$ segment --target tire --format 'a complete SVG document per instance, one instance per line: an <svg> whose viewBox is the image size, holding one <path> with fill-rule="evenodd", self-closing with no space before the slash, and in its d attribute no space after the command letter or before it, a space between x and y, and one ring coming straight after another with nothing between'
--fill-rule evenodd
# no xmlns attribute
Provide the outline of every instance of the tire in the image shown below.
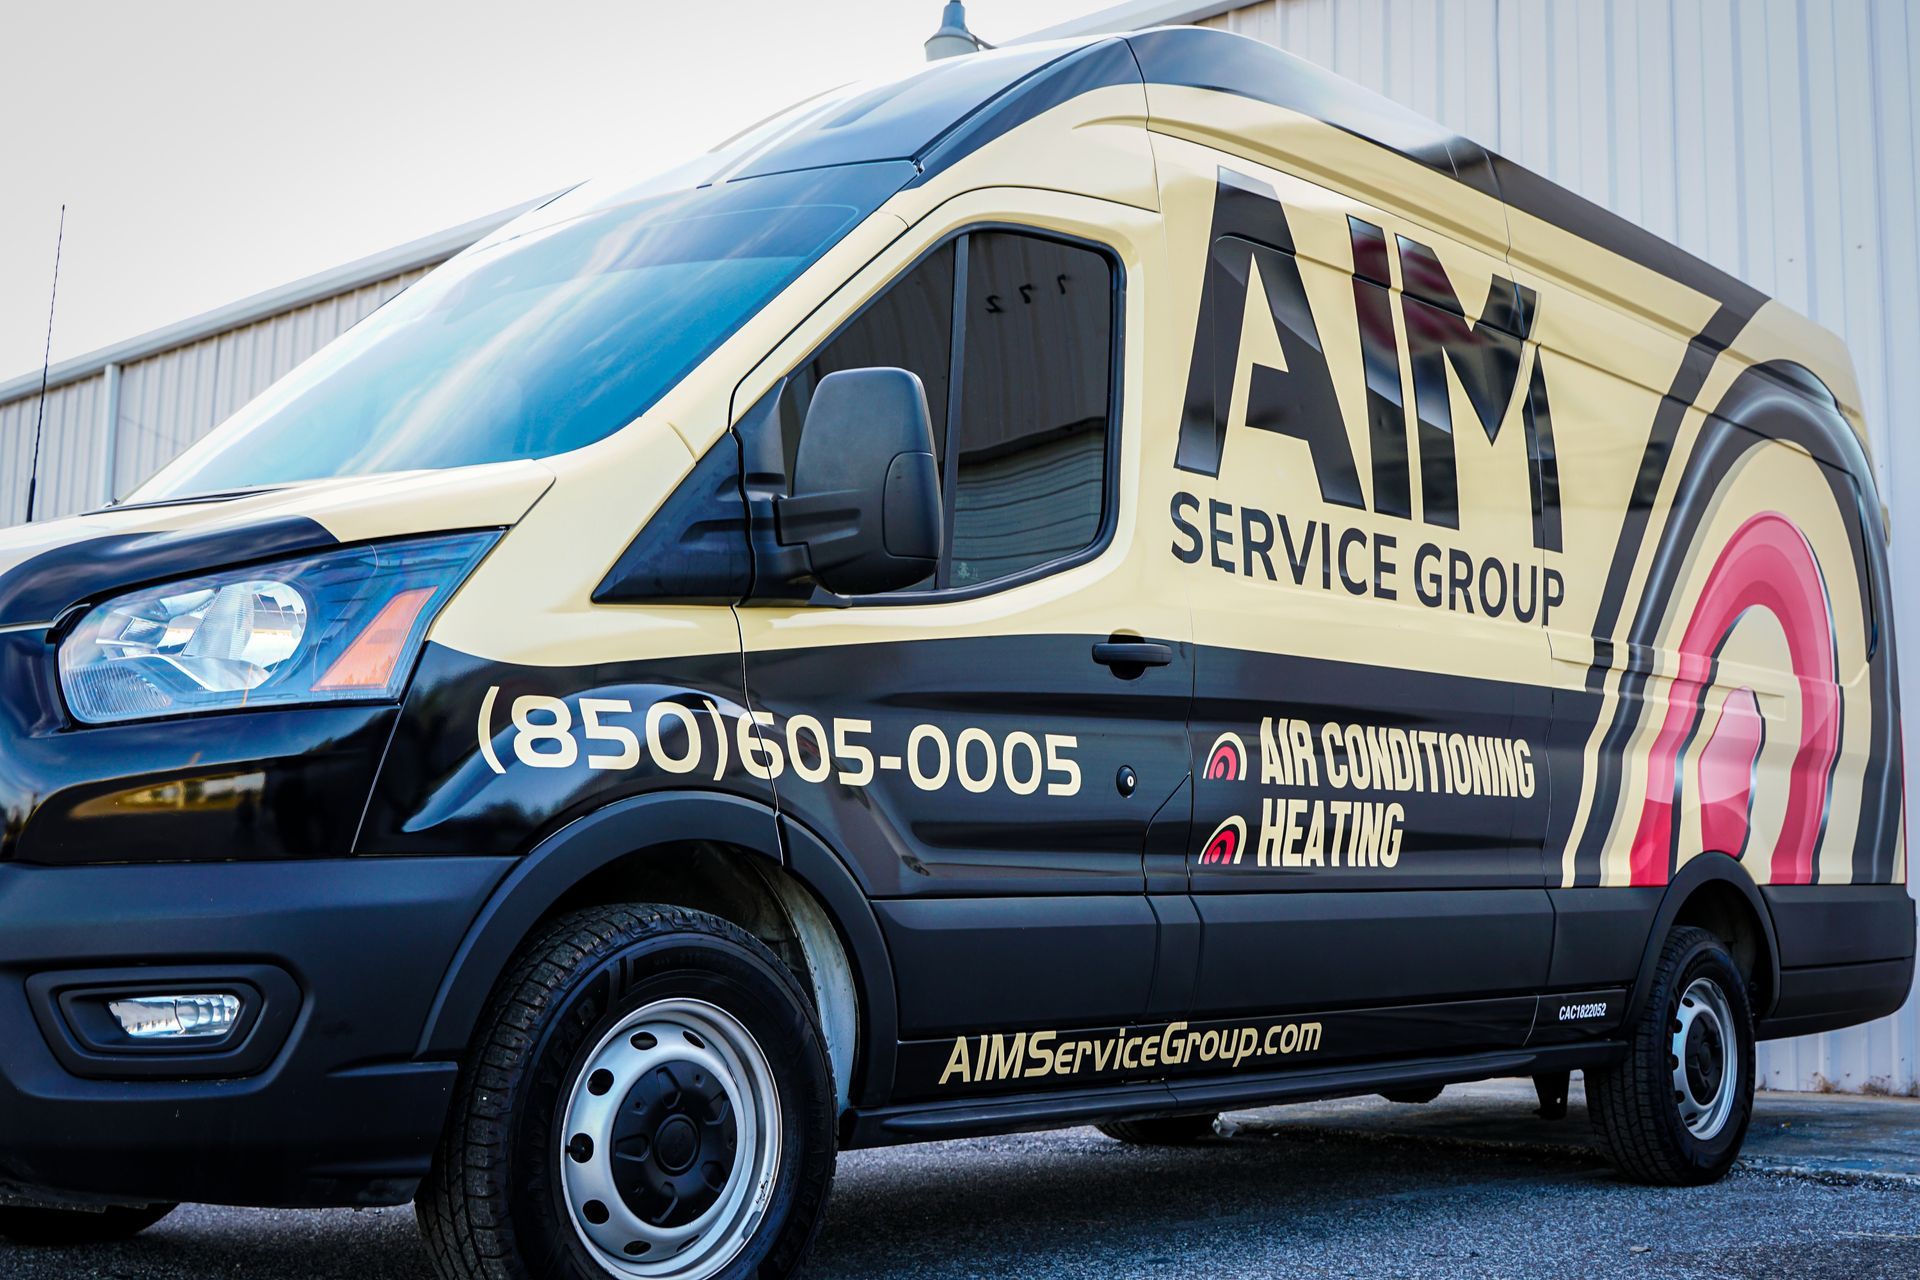
<svg viewBox="0 0 1920 1280"><path fill-rule="evenodd" d="M764 945L733 925L702 912L652 905L583 910L559 921L525 951L496 992L456 1089L452 1117L415 1208L440 1280L777 1280L800 1267L817 1234L835 1167L835 1093L812 1003L796 978Z"/></svg>
<svg viewBox="0 0 1920 1280"><path fill-rule="evenodd" d="M178 1206L169 1203L141 1206L116 1206L97 1211L40 1208L21 1206L0 1206L0 1235L17 1244L33 1246L79 1246L121 1242L131 1239L168 1216Z"/></svg>
<svg viewBox="0 0 1920 1280"><path fill-rule="evenodd" d="M1095 1127L1103 1134L1125 1144L1143 1146L1179 1146L1196 1144L1216 1136L1217 1115L1209 1113L1201 1115L1161 1116L1104 1123Z"/></svg>
<svg viewBox="0 0 1920 1280"><path fill-rule="evenodd" d="M1646 1007L1630 1030L1628 1056L1613 1067L1586 1073L1586 1094L1596 1136L1616 1167L1630 1179L1650 1185L1686 1186L1710 1184L1724 1176L1736 1160L1750 1121L1755 1078L1753 1025L1746 980L1722 940L1704 929L1683 927L1672 930L1660 953Z"/></svg>

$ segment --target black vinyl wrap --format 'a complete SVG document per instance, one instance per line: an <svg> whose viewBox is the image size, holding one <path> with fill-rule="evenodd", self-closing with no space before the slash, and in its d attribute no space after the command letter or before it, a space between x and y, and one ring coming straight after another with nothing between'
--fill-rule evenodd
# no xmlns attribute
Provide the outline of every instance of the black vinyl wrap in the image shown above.
<svg viewBox="0 0 1920 1280"><path fill-rule="evenodd" d="M0 573L0 629L52 623L73 605L97 600L136 586L335 546L338 540L318 522L298 515L213 528L155 532L99 534L52 547Z"/></svg>

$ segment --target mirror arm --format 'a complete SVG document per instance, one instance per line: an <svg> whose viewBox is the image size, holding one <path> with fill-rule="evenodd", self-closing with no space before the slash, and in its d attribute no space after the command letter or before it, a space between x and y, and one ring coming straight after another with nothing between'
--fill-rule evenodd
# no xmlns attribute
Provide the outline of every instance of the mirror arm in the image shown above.
<svg viewBox="0 0 1920 1280"><path fill-rule="evenodd" d="M741 603L746 607L803 603L844 606L850 603L849 599L824 590L814 576L806 546L788 543L781 531L782 509L790 500L783 494L749 492L747 500L753 563L753 588Z"/></svg>
<svg viewBox="0 0 1920 1280"><path fill-rule="evenodd" d="M779 536L776 506L786 497L789 486L781 446L781 400L786 383L784 379L776 382L744 416L734 429L741 453L741 488L745 499L751 566L751 586L739 603L744 607L800 604L845 604L845 598L830 595L816 584L805 547L786 545Z"/></svg>

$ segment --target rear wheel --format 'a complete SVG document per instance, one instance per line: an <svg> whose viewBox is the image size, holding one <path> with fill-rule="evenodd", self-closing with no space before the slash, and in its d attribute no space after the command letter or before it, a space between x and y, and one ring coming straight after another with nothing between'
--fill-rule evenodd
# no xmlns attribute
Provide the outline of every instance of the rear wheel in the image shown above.
<svg viewBox="0 0 1920 1280"><path fill-rule="evenodd" d="M747 1280L788 1276L799 1267L817 1232L835 1162L831 1076L810 1001L792 974L757 940L716 917L673 907L616 907L587 910L565 919L529 950L496 996L478 1051L462 1078L452 1122L416 1208L441 1280Z"/></svg>
<svg viewBox="0 0 1920 1280"><path fill-rule="evenodd" d="M96 1211L39 1208L20 1206L0 1206L0 1235L18 1244L38 1246L74 1246L120 1242L130 1239L165 1218L176 1206L170 1203L139 1206L118 1206Z"/></svg>
<svg viewBox="0 0 1920 1280"><path fill-rule="evenodd" d="M1699 1185L1719 1180L1736 1160L1750 1120L1754 1083L1754 1037L1746 980L1723 942L1705 929L1675 928L1664 945L1645 1009L1631 1031L1628 1057L1611 1068L1587 1072L1587 1099L1596 1134L1617 1167L1634 1180L1657 1185Z"/></svg>
<svg viewBox="0 0 1920 1280"><path fill-rule="evenodd" d="M1201 1115L1163 1116L1105 1123L1097 1126L1101 1133L1123 1143L1146 1146L1174 1146L1195 1144L1217 1135L1217 1115L1209 1113Z"/></svg>

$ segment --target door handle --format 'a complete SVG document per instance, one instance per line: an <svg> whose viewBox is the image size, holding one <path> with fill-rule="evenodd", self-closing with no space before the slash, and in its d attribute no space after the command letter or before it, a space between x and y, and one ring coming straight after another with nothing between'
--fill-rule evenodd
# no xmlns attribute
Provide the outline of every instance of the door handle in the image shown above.
<svg viewBox="0 0 1920 1280"><path fill-rule="evenodd" d="M1111 668L1140 668L1170 665L1173 659L1173 648L1169 645L1156 642L1126 642L1110 641L1093 644L1092 657L1095 662Z"/></svg>

